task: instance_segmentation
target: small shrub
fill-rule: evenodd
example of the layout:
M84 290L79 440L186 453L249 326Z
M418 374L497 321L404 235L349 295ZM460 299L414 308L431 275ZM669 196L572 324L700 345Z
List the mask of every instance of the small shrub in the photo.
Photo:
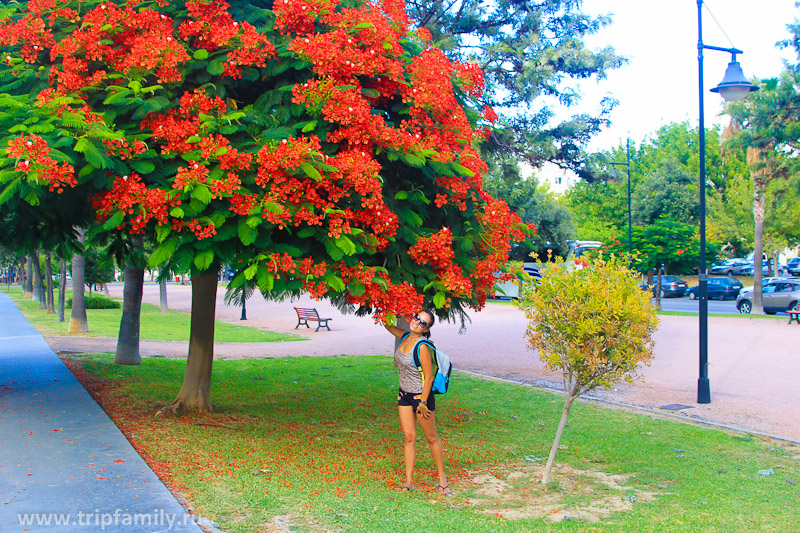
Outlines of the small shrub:
M539 357L550 370L563 372L565 403L562 415L541 482L548 485L553 464L572 403L581 394L599 387L609 388L619 380L632 381L639 364L649 364L653 354L652 336L658 325L656 313L648 294L641 290L635 274L627 266L627 256L602 255L578 259L570 268L562 262L551 263L538 285L524 287L518 304L530 321L526 334L529 348L539 351Z
M101 295L94 294L94 295L85 295L85 305L86 309L115 309L120 308L120 303L117 301ZM72 308L72 296L66 300L66 308Z

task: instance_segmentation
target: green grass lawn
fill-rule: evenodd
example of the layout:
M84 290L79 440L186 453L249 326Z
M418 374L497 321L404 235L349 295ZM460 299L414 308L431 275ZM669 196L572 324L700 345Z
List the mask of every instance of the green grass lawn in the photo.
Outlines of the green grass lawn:
M563 407L563 397L535 389L455 373L450 393L437 398L439 425L453 494L446 498L434 492L435 469L421 435L418 439L416 491L402 494L393 490L402 480L402 441L395 405L397 374L389 357L288 358L215 362L212 391L214 414L155 419L154 410L172 400L181 383L185 362L150 358L135 367L114 365L110 356L76 356L69 361L114 419L164 475L167 484L187 496L198 513L219 523L222 530L233 533L268 530L276 517L292 531L410 531L507 532L549 530L591 531L786 531L796 529L800 512L800 448L788 444L580 403L574 406L558 457L554 483L544 488L538 481Z
M148 304L142 304L140 338L144 340L167 341L188 341L190 329L190 313L173 310L163 314L158 307ZM215 326L215 342L276 342L306 340L301 336L265 330L257 328L216 321ZM66 310L66 322L58 322L56 316L39 309L39 303L22 298L22 291L16 286L9 292L4 285L1 290L10 295L32 325L45 335L68 335L69 323L69 310ZM86 310L90 332L81 335L97 337L118 337L122 313L121 309ZM68 299L71 291L67 291Z

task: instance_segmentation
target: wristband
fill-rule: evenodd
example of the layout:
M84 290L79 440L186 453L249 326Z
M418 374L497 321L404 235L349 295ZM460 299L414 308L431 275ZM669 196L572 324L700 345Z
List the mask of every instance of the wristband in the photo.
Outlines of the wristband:
M420 404L425 405L427 408L427 401L423 400L420 400Z

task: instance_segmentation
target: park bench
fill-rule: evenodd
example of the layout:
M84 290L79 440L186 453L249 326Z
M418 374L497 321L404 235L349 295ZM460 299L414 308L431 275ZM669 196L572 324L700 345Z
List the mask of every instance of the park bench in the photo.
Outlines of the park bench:
M302 324L306 325L307 328L310 328L308 321L315 321L319 323L315 331L318 331L320 327L326 327L330 332L330 327L328 326L328 322L332 318L321 318L315 308L299 308L295 307L298 319L298 323L295 328L296 329Z
M787 323L791 324L793 320L800 324L800 309L796 308L794 309L788 310L787 312L789 316L789 322Z

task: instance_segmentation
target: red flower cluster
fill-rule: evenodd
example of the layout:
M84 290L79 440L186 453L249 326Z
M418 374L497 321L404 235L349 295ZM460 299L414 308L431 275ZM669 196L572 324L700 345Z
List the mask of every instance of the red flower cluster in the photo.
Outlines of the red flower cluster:
M374 267L369 267L359 264L358 266L352 267L341 265L341 274L343 281L351 287L356 286L364 287L363 293L359 294L348 293L346 297L348 302L355 305L371 308L376 322L383 322L391 316L410 316L422 308L424 299L411 285L404 281L400 284L392 284L384 272Z
M217 234L215 226L211 223L205 224L201 224L197 219L191 219L188 224L188 228L194 233L198 240L203 240L212 237Z
M249 23L235 21L228 11L230 5L221 0L197 0L187 2L188 13L192 19L182 22L178 30L181 38L188 41L194 38L194 47L213 51L226 47L233 48L227 55L223 75L238 78L242 77L241 66L265 66L267 59L275 56L275 47L265 36L260 33Z
M36 135L27 136L23 135L9 141L6 151L10 157L17 159L15 167L16 171L26 173L29 180L40 181L47 185L50 191L55 191L60 194L67 187L73 187L77 185L77 181L74 175L74 168L68 162L63 162L59 165L57 161L48 155L51 150L45 140Z
M452 262L455 257L452 239L452 234L448 227L428 237L420 238L414 246L409 249L409 255L417 264L424 265L429 264L450 293L457 297L468 296L472 290L472 283L464 274L463 270Z
M121 212L125 215L124 220L116 229L122 229L125 224L131 228L131 233L143 233L147 224L153 221L158 225L169 224L169 209L180 204L180 200L170 196L169 192L156 188L147 188L139 175L133 173L129 176L116 177L111 189L96 196L93 201L93 207L97 212L97 218L101 221L106 220L117 212Z
M455 71L457 79L463 90L472 96L482 96L485 85L484 74L481 68L476 63L468 63L460 62L455 64Z
M180 108L172 109L166 114L151 113L145 117L141 124L142 128L151 129L153 140L166 142L160 151L165 155L173 153L182 154L196 149L195 145L188 142L189 138L201 135L203 122L199 115L215 113L224 114L226 109L225 103L218 97L208 98L202 90L197 89L193 92L187 92L180 98Z
M145 143L139 140L134 140L132 144L126 139L102 139L102 141L106 147L106 154L113 157L114 156L119 157L121 160L130 159L136 155L143 153L147 150Z
M310 34L314 32L316 19L320 13L329 13L334 11L339 4L339 0L276 0L272 8L276 18L275 22L275 26L281 33L288 34L294 33L299 34Z
M187 167L179 167L177 171L176 176L172 184L172 188L177 189L184 189L187 185L191 187L201 183L206 183L208 179L209 171L206 166L194 161L189 161L190 165Z

